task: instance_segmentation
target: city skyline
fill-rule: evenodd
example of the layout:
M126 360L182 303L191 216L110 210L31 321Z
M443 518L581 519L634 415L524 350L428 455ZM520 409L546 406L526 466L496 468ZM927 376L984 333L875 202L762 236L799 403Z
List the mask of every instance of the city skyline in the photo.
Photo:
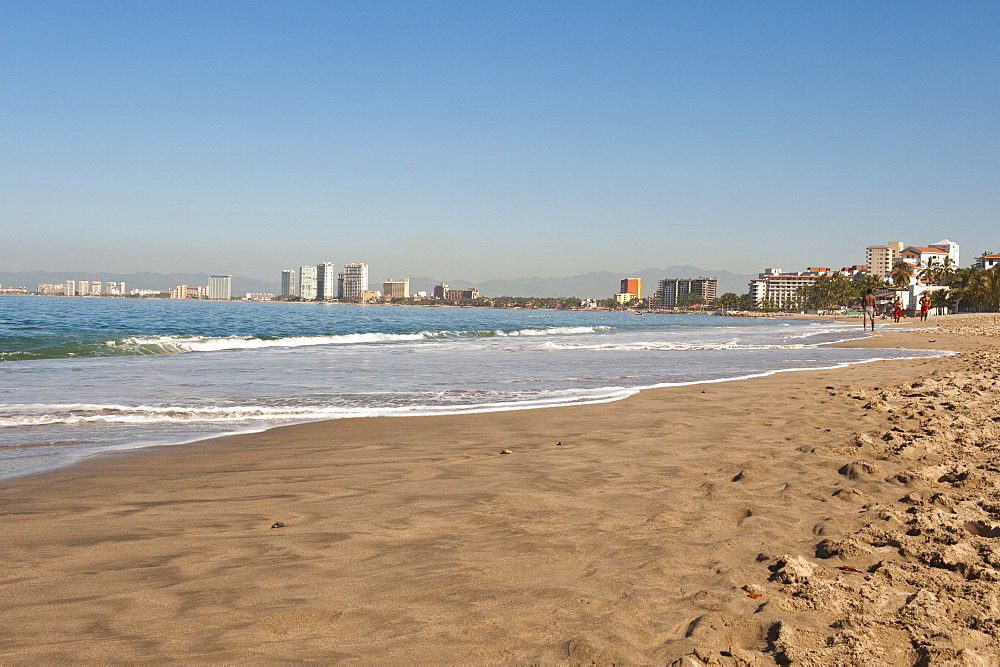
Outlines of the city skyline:
M993 40L1000 23L997 3L652 3L262 3L184 2L165 4L6 2L0 34L0 82L7 94L0 120L8 131L1 163L0 270L96 271L112 264L121 272L214 270L272 280L281 270L300 266L303 247L321 257L357 257L398 274L461 277L472 282L683 264L756 274L761 264L797 266L820 254L835 266L860 263L855 248L876 238L959 238L971 254L993 249L1000 201L999 54Z

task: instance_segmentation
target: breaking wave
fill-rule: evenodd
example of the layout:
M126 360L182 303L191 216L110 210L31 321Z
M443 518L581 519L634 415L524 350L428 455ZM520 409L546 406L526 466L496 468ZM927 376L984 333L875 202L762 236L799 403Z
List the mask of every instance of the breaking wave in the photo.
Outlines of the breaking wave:
M293 348L311 346L410 343L451 339L503 337L521 337L586 334L615 329L610 326L565 326L513 329L514 330L492 329L457 331L423 331L408 333L386 333L378 332L278 337L256 336L142 335L100 342L6 352L0 352L0 361L6 361L76 357L150 355L272 348Z
M515 330L428 331L412 333L360 333L272 338L244 336L212 337L188 336L157 336L131 337L115 341L107 341L107 346L125 354L169 354L244 349L254 349L280 347L291 348L308 346L376 344L442 340L441 339L560 335L586 334L613 328L611 327L564 327L530 328Z

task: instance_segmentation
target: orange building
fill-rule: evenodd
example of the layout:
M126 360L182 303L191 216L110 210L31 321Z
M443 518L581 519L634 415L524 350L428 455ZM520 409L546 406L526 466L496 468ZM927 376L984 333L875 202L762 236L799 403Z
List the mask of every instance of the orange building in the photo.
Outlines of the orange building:
M637 300L642 298L642 278L626 278L621 281L620 288L620 293L625 294L632 294Z

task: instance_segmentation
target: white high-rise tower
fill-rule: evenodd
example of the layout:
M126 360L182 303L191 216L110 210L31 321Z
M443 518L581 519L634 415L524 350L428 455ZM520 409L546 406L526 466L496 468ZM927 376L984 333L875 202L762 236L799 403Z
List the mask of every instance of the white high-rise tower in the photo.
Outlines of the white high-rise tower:
M338 281L338 297L342 299L349 299L360 298L363 292L368 290L368 268L367 264L361 263L354 263L350 264L345 264L343 272L339 274Z

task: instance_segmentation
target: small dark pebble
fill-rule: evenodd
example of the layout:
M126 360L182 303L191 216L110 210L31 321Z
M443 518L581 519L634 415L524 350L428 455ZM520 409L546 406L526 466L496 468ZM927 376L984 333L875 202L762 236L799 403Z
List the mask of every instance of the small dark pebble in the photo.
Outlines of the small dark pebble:
M271 527L271 529L286 527L284 523L279 521L280 522L275 522Z
M563 446L563 443L560 441L556 443L556 446Z

